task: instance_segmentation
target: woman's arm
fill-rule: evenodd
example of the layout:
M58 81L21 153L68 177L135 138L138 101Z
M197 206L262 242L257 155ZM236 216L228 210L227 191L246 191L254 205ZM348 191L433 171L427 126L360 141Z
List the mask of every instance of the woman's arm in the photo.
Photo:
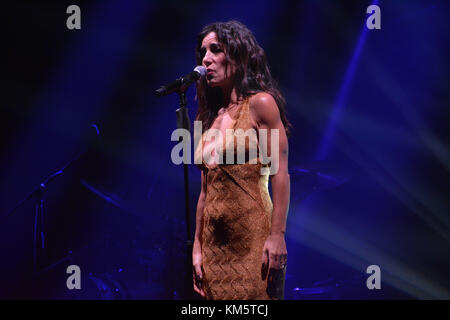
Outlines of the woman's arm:
M284 237L286 230L286 221L289 208L290 190L290 178L288 172L288 143L285 129L280 117L279 109L273 97L267 93L259 93L252 97L250 103L251 113L260 129L268 129L267 146L267 153L270 158L273 152L277 152L279 157L271 157L279 163L274 167L279 169L271 176L273 209L272 216L270 234L265 243L263 253L262 277L265 278L269 274L272 269L280 269L285 265L287 257L287 251ZM271 144L271 130L278 129L278 146ZM271 280L269 275L269 282Z
M196 212L196 225L194 237L194 242L198 240L201 245L201 239L203 216L203 212L206 196L206 175L204 170L202 170L201 173L201 189L200 194L198 200Z
M205 297L205 294L202 285L203 276L202 271L202 258L201 251L202 237L201 239L203 224L203 213L206 197L206 175L204 170L202 170L201 175L201 191L198 200L196 214L196 226L194 238L193 249L192 253L193 271L193 278L194 290L203 297Z

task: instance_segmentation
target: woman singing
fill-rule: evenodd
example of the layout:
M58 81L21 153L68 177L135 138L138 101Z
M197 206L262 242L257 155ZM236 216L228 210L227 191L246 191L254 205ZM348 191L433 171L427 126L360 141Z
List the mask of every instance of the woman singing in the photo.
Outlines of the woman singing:
M287 254L285 235L290 193L290 180L288 172L288 145L289 123L286 117L285 101L271 75L265 54L248 28L236 20L223 23L214 23L205 27L199 35L196 50L197 65L203 65L207 70L207 76L196 84L199 104L196 120L201 121L203 135L196 149L195 157L201 157L201 188L196 211L196 228L192 254L194 290L206 299L283 299ZM261 161L259 149L257 158L252 157L251 145L259 145L262 133L267 135L267 155L278 163ZM228 139L230 129L250 132L255 131L256 135L249 134L244 142L237 138ZM212 161L219 154L224 155L229 151L234 151L232 161ZM208 129L217 131L227 138L222 141L206 136ZM246 157L244 162L236 162L240 152ZM269 176L271 180L272 200L268 189ZM206 162L205 152L212 156ZM272 170L260 170L273 165Z

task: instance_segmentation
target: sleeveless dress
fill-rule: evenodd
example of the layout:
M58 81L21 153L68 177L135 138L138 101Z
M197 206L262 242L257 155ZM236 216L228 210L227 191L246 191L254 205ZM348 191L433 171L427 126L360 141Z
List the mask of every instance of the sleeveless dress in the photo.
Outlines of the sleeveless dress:
M224 139L223 148L224 162L211 166L202 158L199 168L206 172L206 199L203 214L202 241L201 245L202 251L203 285L207 299L226 300L252 300L283 299L285 273L286 267L280 274L269 289L267 278L262 280L261 273L263 246L270 232L271 216L273 207L268 188L269 172L261 174L262 163L257 159L249 160L250 154L249 149L252 145L251 141L257 145L257 135L244 140L236 138L232 139ZM249 99L247 98L239 105L232 123L232 129L257 130L252 124L249 108ZM225 164L225 155L228 148L234 148L234 164ZM237 152L245 152L245 164L236 164ZM199 143L196 147L195 156L197 160L203 149L203 144ZM205 133L203 133L201 142L205 141Z

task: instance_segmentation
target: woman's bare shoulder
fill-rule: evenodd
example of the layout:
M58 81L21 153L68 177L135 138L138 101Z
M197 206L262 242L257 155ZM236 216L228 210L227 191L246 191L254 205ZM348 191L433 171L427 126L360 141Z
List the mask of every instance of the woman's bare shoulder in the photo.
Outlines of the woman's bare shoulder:
M259 92L250 97L249 103L249 107L252 115L258 123L269 123L279 118L280 116L279 109L275 100L273 96L266 92Z

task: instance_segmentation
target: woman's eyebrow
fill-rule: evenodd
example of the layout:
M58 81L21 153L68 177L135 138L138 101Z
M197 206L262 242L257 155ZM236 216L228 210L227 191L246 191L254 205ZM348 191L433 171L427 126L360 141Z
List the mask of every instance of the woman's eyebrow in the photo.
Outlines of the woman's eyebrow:
M212 46L216 47L220 48L221 46L219 43L215 42L212 43L211 42L209 46L212 47L214 47ZM200 48L201 52L202 50L206 50L207 49L203 46L201 47Z

